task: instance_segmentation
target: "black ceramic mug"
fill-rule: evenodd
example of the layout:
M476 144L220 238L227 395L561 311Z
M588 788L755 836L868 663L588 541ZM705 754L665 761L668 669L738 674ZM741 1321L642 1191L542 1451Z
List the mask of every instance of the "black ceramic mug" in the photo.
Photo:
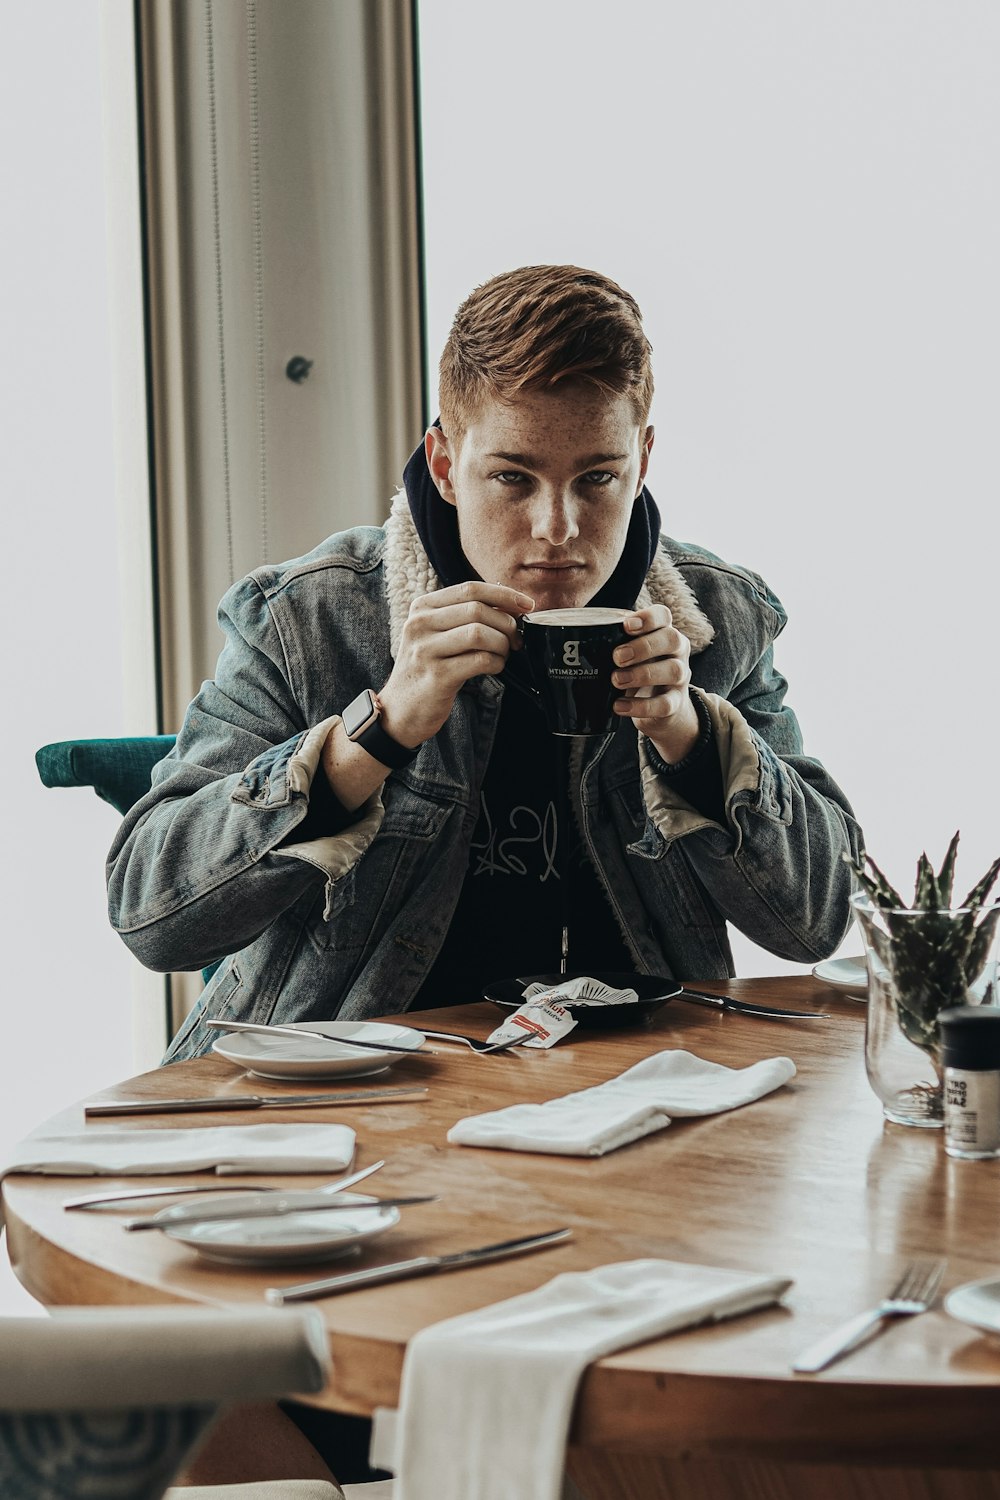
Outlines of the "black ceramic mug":
M614 649L628 639L623 623L631 611L597 606L532 612L522 617L521 625L526 655L552 733L563 736L604 735L617 728L618 718L611 707L620 690L612 683Z

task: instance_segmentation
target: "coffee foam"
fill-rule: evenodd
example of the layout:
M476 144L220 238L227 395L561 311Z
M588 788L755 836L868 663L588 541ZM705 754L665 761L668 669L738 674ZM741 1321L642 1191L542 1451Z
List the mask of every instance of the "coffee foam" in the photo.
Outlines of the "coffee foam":
M574 608L553 609L533 612L523 617L526 623L543 625L577 627L591 625L603 625L619 623L628 617L629 611L603 607L580 607Z

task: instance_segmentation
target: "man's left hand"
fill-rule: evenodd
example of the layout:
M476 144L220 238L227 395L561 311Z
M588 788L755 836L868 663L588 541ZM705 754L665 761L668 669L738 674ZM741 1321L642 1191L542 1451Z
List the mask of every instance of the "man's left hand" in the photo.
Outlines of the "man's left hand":
M700 722L689 691L691 677L689 665L690 641L672 625L671 611L662 605L654 605L630 614L623 623L630 640L615 650L614 684L624 690L624 696L615 700L615 711L634 720L637 727L652 740L662 758L671 765L681 760L695 747L700 735Z

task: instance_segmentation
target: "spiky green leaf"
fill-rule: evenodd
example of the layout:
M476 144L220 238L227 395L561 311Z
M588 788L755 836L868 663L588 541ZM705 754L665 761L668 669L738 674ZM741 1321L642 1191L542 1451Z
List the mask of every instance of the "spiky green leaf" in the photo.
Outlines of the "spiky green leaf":
M937 911L941 905L935 872L925 851L918 860L913 907L917 910Z
M960 834L957 830L950 843L938 877L938 888L940 905L946 908L951 905L952 898L956 856L960 838Z
M972 888L961 905L975 911L982 905L1000 873L1000 856L993 863L982 878Z

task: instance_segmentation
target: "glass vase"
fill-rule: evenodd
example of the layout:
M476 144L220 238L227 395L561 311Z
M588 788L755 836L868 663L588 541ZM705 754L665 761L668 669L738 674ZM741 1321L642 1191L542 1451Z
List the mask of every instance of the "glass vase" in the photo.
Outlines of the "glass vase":
M943 1009L966 1004L997 1003L997 968L994 950L1000 905L932 911L880 908L863 893L851 898L864 941L869 981L865 1050L866 1074L887 1119L897 1124L936 1129L943 1125L943 1095L938 1016Z

